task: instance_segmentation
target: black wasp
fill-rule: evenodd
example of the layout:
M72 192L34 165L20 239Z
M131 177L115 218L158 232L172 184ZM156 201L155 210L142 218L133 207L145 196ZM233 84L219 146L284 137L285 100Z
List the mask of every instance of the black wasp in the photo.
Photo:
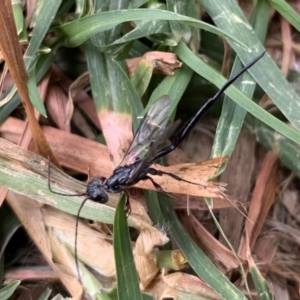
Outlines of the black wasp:
M257 62L266 53L264 52L256 58L242 69L234 76L211 98L202 106L192 118L179 129L172 140L170 145L162 147L163 143L169 136L170 127L167 127L168 117L167 113L170 109L170 100L169 96L163 96L157 100L148 110L141 122L130 147L125 156L121 164L114 170L112 175L103 182L98 176L94 178L88 183L85 195L89 199L101 203L105 203L109 200L106 192L113 193L120 193L142 180L150 180L158 191L163 191L161 187L148 175L161 175L165 174L179 180L184 180L174 174L159 171L151 167L154 162L175 150L197 122L210 108L229 86L242 74ZM129 203L127 202L126 208L129 209ZM128 164L124 164L129 161L134 161Z
M172 173L162 172L150 166L157 160L165 156L177 148L193 127L198 121L220 97L223 93L235 80L264 56L265 51L242 69L234 76L228 80L226 84L196 112L196 114L177 131L171 141L171 145L163 146L165 141L169 137L175 126L167 126L170 108L170 98L166 95L156 100L153 105L149 108L142 120L135 135L130 147L127 152L120 165L114 170L112 175L104 181L99 177L95 177L88 183L86 192L81 194L75 194L78 196L85 196L86 198L81 204L77 214L76 227L76 232L78 225L78 219L81 210L85 202L89 200L104 204L108 201L108 197L107 193L115 193L126 192L126 189L133 186L141 180L150 180L158 191L164 191L149 175L155 175L160 176L164 174L172 177L178 180L184 180ZM130 208L128 195L125 209L129 212ZM78 272L78 267L77 252L75 251L75 259ZM75 249L77 248L77 239L75 235ZM67 196L74 196L76 195L67 195L53 192L57 194ZM51 191L50 184L50 178L48 184Z

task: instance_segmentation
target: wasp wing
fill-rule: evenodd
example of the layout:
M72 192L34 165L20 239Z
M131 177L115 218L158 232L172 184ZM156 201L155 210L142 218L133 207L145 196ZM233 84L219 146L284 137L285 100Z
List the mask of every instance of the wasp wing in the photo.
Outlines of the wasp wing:
M165 95L156 100L149 108L146 113L142 119L140 124L131 144L124 157L120 165L130 164L134 162L143 158L147 153L151 146L157 139L165 130L171 113L170 106L171 100L169 96Z
M160 152L163 147L165 147L166 143L167 143L168 139L178 127L181 123L180 120L176 120L171 126L167 127L164 131L160 131L160 134L152 144L151 144L149 149L144 157L134 170L131 173L130 177L127 182L128 186L132 185L136 180L138 178L139 174L143 173L143 170L147 169L155 160L156 153Z

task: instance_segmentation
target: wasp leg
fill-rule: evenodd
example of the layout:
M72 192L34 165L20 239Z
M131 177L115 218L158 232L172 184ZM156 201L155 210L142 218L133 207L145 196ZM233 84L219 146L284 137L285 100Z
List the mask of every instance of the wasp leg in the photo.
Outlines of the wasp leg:
M165 175L169 176L175 179L176 180L186 182L191 184L203 186L204 185L202 185L198 183L192 182L184 179L172 173L167 172L159 170L153 168L149 168L148 171L149 174L154 175L160 176Z
M156 188L157 191L161 192L166 194L166 193L159 184L158 184L150 177L146 175L143 179L144 180L150 180L155 188Z
M130 199L128 191L124 190L124 192L126 196L125 205L124 204L124 209L126 213L126 217L128 218L131 213L131 207L130 202L129 198Z

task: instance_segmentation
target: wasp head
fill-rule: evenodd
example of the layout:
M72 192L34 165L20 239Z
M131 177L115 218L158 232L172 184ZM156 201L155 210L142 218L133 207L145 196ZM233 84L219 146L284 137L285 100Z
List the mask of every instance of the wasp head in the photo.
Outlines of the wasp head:
M102 204L106 203L108 200L108 196L106 193L104 188L103 187L103 182L102 178L98 177L94 177L87 185L87 189L86 193L88 198L89 199Z

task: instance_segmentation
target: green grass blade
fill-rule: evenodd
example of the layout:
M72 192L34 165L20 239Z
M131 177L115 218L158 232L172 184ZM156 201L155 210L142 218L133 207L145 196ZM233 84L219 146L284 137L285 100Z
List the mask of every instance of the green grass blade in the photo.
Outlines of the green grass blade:
M133 21L161 20L178 21L184 24L212 32L225 38L230 39L235 43L245 50L246 49L242 43L240 43L238 39L233 38L224 31L204 22L188 17L166 11L153 9L133 9L131 10L125 10L101 12L61 26L59 29L65 37L65 46L71 47L75 47L81 44L94 35L100 32L107 31L124 22Z
M188 261L190 265L201 279L202 279L210 286L224 299L232 300L235 299L246 299L242 292L235 287L229 280L226 276L221 273L203 252L194 242L187 233L182 225L177 218L177 217L170 202L166 197L161 197L164 198L160 202L161 211L163 212L164 222L171 224L170 229L171 233L179 247L184 254Z
M247 115L245 124L250 132L255 136L257 141L266 148L270 151L275 152L279 157L282 163L291 170L300 178L300 159L299 161L300 153L299 144L298 144L279 134L271 128L260 121L256 119L251 115Z
M223 156L230 156L234 149L246 115L247 111L240 106L236 103L226 96L224 100L222 108L222 112L219 120L211 155L212 157ZM253 85L248 85L245 87L244 85L243 93L251 98L253 94L255 86ZM248 74L243 74L236 84L233 85L238 88L242 88L241 83L244 80L252 80ZM242 64L240 62L237 58L232 69L231 75L235 74L239 70L242 68ZM218 172L222 173L222 169Z
M148 105L150 105L158 98L166 94L170 96L172 102L170 107L171 111L175 110L181 98L191 79L193 72L188 66L184 65L180 68L175 71L173 76L168 76L164 78L164 79L153 92L149 100Z
M223 156L231 156L234 149L247 112L243 108L226 96L225 96L222 108L222 112L219 120L212 151L212 157ZM260 34L260 41L264 40L268 25L268 21L265 17L265 15L269 14L270 6L267 1L259 1L257 6L254 9L252 13L252 19L256 21L253 26ZM252 79L248 73L244 73L234 85L238 88L241 89L244 94L251 99L255 88L255 85L244 85L241 83ZM231 76L237 73L242 67L240 60L236 57L235 63L232 69Z
M145 189L144 194L146 198L146 202L148 210L148 212L154 224L163 224L164 222L164 218L162 212L160 208L157 192L146 190Z
M24 61L27 71L29 71L38 56L38 51L49 28L61 4L61 0L50 0L48 1L39 1L36 9L32 18L32 24L34 24L34 27L31 33L31 38L27 48L24 55ZM16 97L13 102L12 99L7 105L6 103L5 108L1 108L0 113L0 121L5 119L20 103L20 102ZM32 98L37 100L37 95L35 90L33 86L34 82L34 78L30 78L28 84ZM36 100L32 105L37 105L36 109L43 115L45 115L45 109L41 103L41 102ZM12 89L11 97L14 98L16 92L16 88L14 86Z
M0 299L3 300L9 299L9 298L14 292L19 285L20 285L21 281L14 281L9 284L1 289L0 292Z
M269 285L268 287L268 282L264 279L256 265L255 266L254 261L250 267L250 272L252 276L255 287L258 295L258 299L263 300L274 300L274 296L270 290Z
M146 91L148 87L152 77L153 72L153 68L151 64L147 62L143 57L139 62L131 77L131 82L140 98L141 97L142 97Z
M134 22L136 23L136 27L132 30L126 34L125 34L120 38L116 40L109 45L100 49L103 51L109 51L106 49L108 49L116 45L128 43L128 42L137 40L137 39L145 37L156 34L171 33L170 27L168 21L161 20L157 21L153 21L152 20L145 22L146 21Z
M33 105L42 116L47 117L47 115L46 110L41 98L40 97L38 89L37 90L35 71L35 64L34 64L29 74L28 81L27 86L28 84L28 88L30 99Z
M140 99L129 78L119 64L107 54L99 52L97 48L89 40L86 44L86 49L88 61L88 66L90 74L90 79L95 103L98 112L102 110L110 110L120 114L131 116L131 113L133 116L134 128L138 127L137 117L143 108ZM103 91L107 91L104 94Z
M153 92L149 100L148 105L151 105L155 100L164 95L167 94L171 97L171 103L170 110L174 113L180 100L191 79L193 72L189 67L183 65L181 68L176 70L174 75L165 77L163 81L159 85ZM147 206L152 220L157 224L159 220L162 224L163 219L159 219L157 212L159 208L158 199L156 193L148 191L144 191L146 198Z
M169 24L174 37L174 45L177 45L178 42L186 36L188 41L189 40L189 36L191 36L191 31L192 29L186 25L182 24L178 22L174 22L170 21ZM166 2L167 6L167 10L181 15L187 15L186 8L187 4L179 0L167 0Z
M237 89L233 86L230 86L225 93L227 95L234 101L254 116L280 133L289 138L296 143L300 143L300 133L274 117L259 106ZM221 75L206 64L199 58L191 52L185 44L179 43L175 50L180 59L196 72L220 88L220 87L224 85L227 80ZM269 64L264 62L267 61L273 64L273 61L267 56L265 56L255 65L251 68L252 76L254 71L258 79L265 75L264 68L265 64ZM260 83L260 79L258 82ZM294 92L290 92L290 94Z
M126 215L124 208L126 195L123 195L118 205L116 212L116 216L114 222L113 242L114 248L116 268L117 273L118 295L118 299L126 300L139 299L143 299L140 291L138 278L133 256Z
M48 178L47 161L38 155L25 150L3 139L0 139L0 185L18 193L29 197L42 203L48 204L73 215L77 214L79 206L82 201L82 197L66 197L53 194L48 188L47 182ZM100 205L88 201L82 211L81 216L91 219L95 218L104 223L113 224L114 215L116 203L118 202L118 197L112 194L110 198L113 201L109 204L114 206ZM54 191L69 194L74 194L74 191L83 192L86 190L86 185L75 180L56 168L51 168L51 186Z
M94 44L98 47L105 46L115 41L120 35L122 29L122 25L120 24L105 32L101 32L92 36L91 39ZM104 1L95 1L95 12L99 13L107 11L117 11L128 8L128 1L126 0L112 0L108 2Z
M271 5L284 17L287 21L299 31L300 31L300 18L299 13L292 8L286 1L282 0L268 0Z
M227 0L221 1L201 0L201 3L212 18L217 26L221 28L249 47L253 51L249 52L245 51L230 40L227 41L235 51L244 65L253 59L264 50L260 42L254 33L253 29L246 19L238 5L235 1ZM300 109L300 98L291 86L273 61L267 56L266 56L248 71L254 79L268 95L289 121L298 129L300 129L300 121L298 113ZM258 109L253 108L253 113L255 113L256 117L262 120L266 117L270 121L268 125L269 125L279 132L285 131L284 135L289 134L287 128L280 126L275 120L271 121L267 116L263 117L258 116ZM251 111L247 109L248 112L252 113Z
M7 245L11 238L17 230L21 225L19 221L15 215L13 213L7 206L3 205L1 208L0 213L0 218L1 222L0 229L0 247L1 247L0 252L0 256L1 258Z
M21 43L27 43L28 41L28 36L27 31L25 26L25 22L21 3L12 3L12 8L16 26L17 32Z
M52 290L48 288L46 288L42 293L37 300L48 300L50 295L51 295Z
M60 0L50 0L48 1L39 1L36 9L34 13L32 21L35 26L34 27L31 34L32 36L29 43L24 56L24 60L27 71L29 69L36 58L38 50L52 22L59 8L62 1Z
M21 101L17 92L16 94L16 89L14 85L11 90L7 93L6 92L5 96L10 98L7 94L11 94L11 100L7 103L4 106L0 107L0 123L2 123L17 107L21 102ZM36 66L36 82L39 82L49 69L55 58L55 56L53 52L52 52L45 55L41 55L38 59Z

